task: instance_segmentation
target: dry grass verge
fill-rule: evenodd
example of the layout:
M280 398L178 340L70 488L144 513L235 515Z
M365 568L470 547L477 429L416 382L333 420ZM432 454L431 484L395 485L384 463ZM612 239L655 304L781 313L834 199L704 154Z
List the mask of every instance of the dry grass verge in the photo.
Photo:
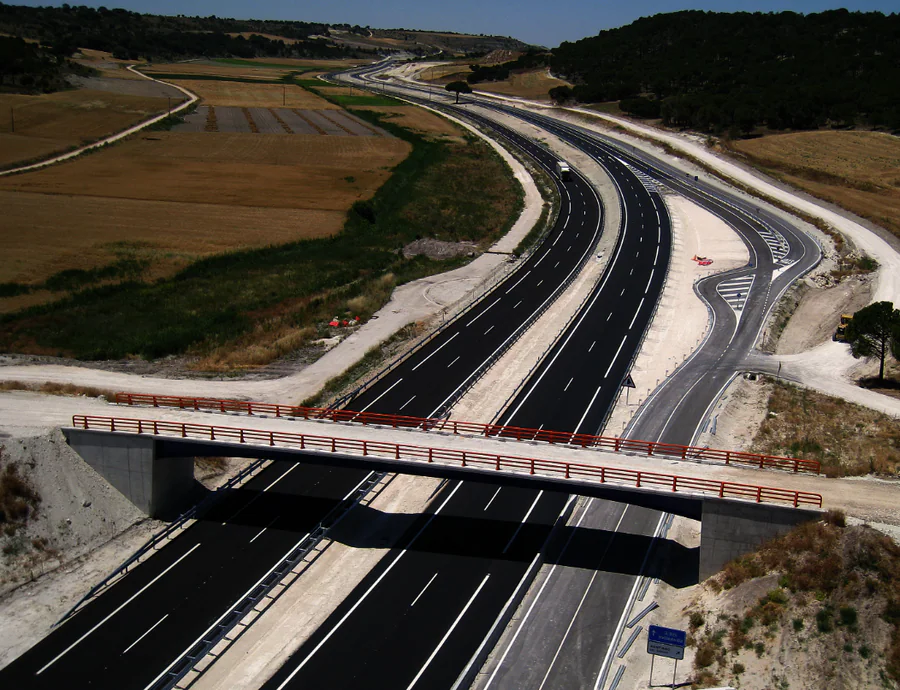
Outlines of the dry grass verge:
M815 131L773 135L753 139L730 142L729 148L768 174L844 208L885 228L900 238L900 140L886 133L854 131Z
M84 386L68 383L47 382L38 384L11 380L0 381L0 391L28 391L60 396L82 396L110 400L114 399L115 391L88 386Z
M693 687L711 687L727 683L747 690L798 687L862 689L879 687L896 688L900 677L900 547L888 537L868 527L845 527L843 513L832 512L821 522L806 523L748 555L727 564L723 571L703 584L705 591L686 613L691 632L688 643L695 647L694 664L696 675Z
M822 463L823 473L833 477L860 475L871 473L895 476L900 472L900 427L894 418L844 400L777 381L772 384L768 405L768 413L751 445L751 452L818 460Z

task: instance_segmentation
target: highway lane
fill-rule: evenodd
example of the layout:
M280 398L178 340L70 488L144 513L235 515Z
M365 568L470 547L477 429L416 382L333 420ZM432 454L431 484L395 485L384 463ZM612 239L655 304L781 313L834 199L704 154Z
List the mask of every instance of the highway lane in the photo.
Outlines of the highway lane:
M405 546L391 551L298 652L263 687L267 690L326 686L331 689L367 687L389 689L450 687L476 646L486 636L494 620L536 556L536 550L549 536L552 526L568 499L565 495L516 490L484 484L454 482L447 485L426 513L411 527L404 540ZM477 514L470 510L471 503L477 504Z
M175 659L250 589L359 482L359 472L325 467L274 462L270 471L263 472L213 507L208 514L38 644L0 671L0 685L9 688L37 688L87 687L117 690L146 688Z
M557 222L539 249L494 289L398 367L348 402L346 407L353 410L392 413L433 418L443 413L505 349L558 297L590 256L601 235L603 218L602 207L594 189L576 172L569 181L560 181L554 169L555 158L529 140L505 128L497 128L505 139L525 152L546 169L558 186L561 204Z
M51 687L62 678L77 678L86 685L140 688L169 666L250 586L299 538L307 527L302 519L284 525L264 523L264 518L282 504L274 498L280 492L270 492L244 515L246 520L260 510L262 517L253 520L253 528L259 528L243 547L239 546L247 535L236 533L232 522L218 526L202 520L162 552L167 556L151 559L2 672L24 687ZM599 237L601 208L592 191L577 177L561 190L565 210L549 239L550 247L541 258L534 257L502 286L508 318L503 324L493 324L499 335L503 328L520 329L523 324L515 309L544 305L559 289L559 279L573 274ZM424 360L408 366L416 368L422 399L401 401L384 399L378 402L381 410L422 414L437 393L430 374L425 378ZM500 304L484 300L469 312L467 321L460 321L459 344L466 351L465 339L482 344L486 335L472 327ZM279 490L317 485L318 480L305 466L291 471L291 482L282 483ZM456 372L444 376L444 393L455 390L468 375L472 362L457 361ZM312 525L326 513L331 502L310 500L298 512ZM362 479L362 473L344 473L327 498L340 497ZM126 662L141 659L142 673L124 673L128 664L115 657L116 642L130 640ZM247 490L264 487L277 479L278 471L273 466L260 475ZM444 349L442 341L430 343L431 351L419 350L423 359ZM518 138L550 164L549 156L531 142ZM519 286L530 288L521 300L511 301ZM567 188L578 190L577 200L573 202ZM180 592L196 593L194 597L179 597ZM273 534L285 539L272 540Z
M468 483L455 484L439 509L456 518L457 530L440 535L421 553L401 550L387 556L366 580L266 686L271 689L317 686L351 687L363 682L381 687L450 687L473 656L509 597L522 582L528 565L540 552L552 523L568 501L566 496ZM655 237L653 247L648 241L645 261L626 260L623 251L634 249L637 256L645 239L636 229L619 244L619 251L609 271L620 275L606 287L633 277L635 263L646 264L647 279L645 299L655 303L663 273L656 261L668 262L668 244L661 260L657 251L662 239L661 225L653 227L648 218L658 219L659 201L653 200L626 165L615 170L626 188L624 205L633 207L636 227L641 225L640 215L648 216L643 225ZM443 352L457 337L451 332L431 350L410 359L409 370L436 359L452 363L459 354ZM379 403L403 377L397 370L376 389L365 392L364 405L355 400L348 406L357 410ZM573 430L585 413L573 405L562 405L554 425ZM571 552L584 561L597 546L596 540L584 539ZM635 325L640 306L634 318L616 320L610 328L626 333ZM472 319L481 319L501 302L486 300L483 309L474 313ZM523 555L516 565L506 553L512 539ZM639 338L626 349L622 342L616 350L629 362ZM496 514L497 529L482 522L488 510ZM515 290L519 283L510 281L495 293ZM555 400L545 400L544 414L556 409ZM535 262L547 255L542 248L531 258ZM386 633L373 641L373 626ZM432 523L427 519L417 528L426 532ZM492 587L490 596L482 596L482 588ZM610 366L618 356L608 351ZM586 378L593 381L598 374L592 371ZM438 581L445 590L432 591ZM412 582L424 583L421 592ZM607 510L615 510L614 504L606 503ZM653 271L661 275L654 283ZM541 397L532 397L536 407ZM408 567L398 566L404 558ZM646 548L636 556L644 558Z

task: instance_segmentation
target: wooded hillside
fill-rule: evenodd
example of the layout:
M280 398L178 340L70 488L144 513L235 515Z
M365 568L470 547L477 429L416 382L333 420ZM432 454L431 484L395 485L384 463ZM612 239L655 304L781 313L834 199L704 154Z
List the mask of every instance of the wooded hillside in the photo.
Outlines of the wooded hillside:
M749 132L761 124L774 129L809 129L824 125L847 126L860 124L900 130L900 14L849 12L843 9L808 15L793 13L720 13L689 11L658 15L572 43L565 42L553 51L552 72L576 84L573 95L583 103L624 99L622 108L642 116L661 116L666 124L711 131Z

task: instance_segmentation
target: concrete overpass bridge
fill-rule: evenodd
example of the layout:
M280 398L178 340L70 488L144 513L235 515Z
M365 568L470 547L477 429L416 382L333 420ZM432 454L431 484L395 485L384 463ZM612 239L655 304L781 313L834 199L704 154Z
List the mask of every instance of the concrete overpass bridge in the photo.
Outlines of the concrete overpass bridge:
M292 431L290 421L253 418L254 424L241 427L195 423L196 412L189 421L83 415L74 415L71 427L63 429L71 447L122 493L151 515L176 509L193 487L193 458L208 456L242 457L317 464L538 489L600 498L681 515L701 522L700 573L701 579L719 570L724 563L798 523L819 517L824 499L814 492L705 477L659 472L633 456L613 452L534 444L527 446L529 455L505 453L511 440L443 434L440 443L425 445L421 442L439 440L416 431L344 425L343 430L357 433L338 436Z

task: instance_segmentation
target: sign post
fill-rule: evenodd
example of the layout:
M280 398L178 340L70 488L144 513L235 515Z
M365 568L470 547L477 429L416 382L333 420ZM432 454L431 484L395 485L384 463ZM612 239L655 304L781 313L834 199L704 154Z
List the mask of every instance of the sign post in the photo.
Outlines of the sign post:
M675 665L673 671L673 679L671 687L675 688L677 668L677 661L684 659L684 649L686 642L686 631L650 625L648 630L647 653L652 654L649 684L652 688L652 675L656 655L668 657L675 660Z
M632 377L630 373L626 375L622 385L626 390L626 406L628 405L629 389L636 387Z

